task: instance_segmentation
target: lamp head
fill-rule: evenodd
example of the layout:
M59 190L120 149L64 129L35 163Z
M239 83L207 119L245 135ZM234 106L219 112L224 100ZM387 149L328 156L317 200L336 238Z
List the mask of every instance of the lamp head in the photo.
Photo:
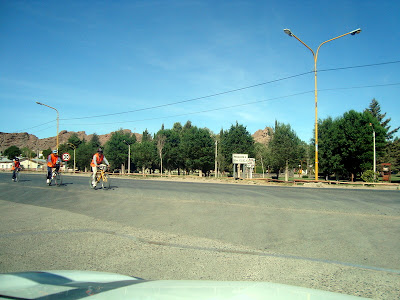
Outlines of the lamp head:
M36 100L36 104L43 105L43 104L37 101Z
M292 36L292 33L290 29L284 29L283 31L290 36Z
M353 35L361 33L361 29L359 28L357 29L352 31L350 34Z

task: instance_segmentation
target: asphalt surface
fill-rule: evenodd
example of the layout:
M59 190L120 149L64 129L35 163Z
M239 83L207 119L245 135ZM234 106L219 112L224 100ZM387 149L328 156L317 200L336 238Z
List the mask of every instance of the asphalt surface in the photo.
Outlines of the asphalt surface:
M107 271L150 279L188 279L269 281L380 299L395 299L400 297L400 191L312 188L179 182L112 178L111 190L90 190L88 176L64 176L63 186L46 186L44 175L22 173L21 182L13 183L9 173L0 173L0 272L65 269Z

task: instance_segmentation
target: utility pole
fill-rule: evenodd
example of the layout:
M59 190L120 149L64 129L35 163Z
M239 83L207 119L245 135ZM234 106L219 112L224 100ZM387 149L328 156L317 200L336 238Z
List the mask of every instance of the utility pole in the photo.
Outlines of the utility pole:
M124 139L124 143L128 145L128 174L130 174L130 167L131 163L129 162L131 162L130 157L130 148L131 144L129 143L125 140Z
M374 182L376 179L376 154L375 137L375 131L373 127L372 123L370 123L368 124L372 127L373 133L373 164L374 178Z
M217 146L218 142L216 138L215 143L215 178L219 177L218 176L217 160L217 154L218 148Z

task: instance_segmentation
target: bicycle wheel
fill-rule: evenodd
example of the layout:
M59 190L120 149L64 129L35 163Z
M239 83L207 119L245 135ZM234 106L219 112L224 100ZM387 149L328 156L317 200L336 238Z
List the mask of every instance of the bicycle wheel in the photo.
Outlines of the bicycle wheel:
M19 171L17 172L16 173L15 181L18 182L20 181L20 172Z
M110 189L110 179L108 175L106 174L104 174L102 180L102 188L105 189Z
M51 186L51 185L53 181L54 180L55 180L56 175L55 171L52 171L50 180L49 181L48 185Z
M61 174L57 172L54 178L55 184L58 186L62 185L62 178Z

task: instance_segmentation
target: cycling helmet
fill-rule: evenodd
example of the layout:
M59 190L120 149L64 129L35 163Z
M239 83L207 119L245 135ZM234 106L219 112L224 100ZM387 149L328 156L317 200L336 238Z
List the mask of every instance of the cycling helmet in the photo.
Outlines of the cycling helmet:
M53 150L52 153L57 154L58 152L58 150Z
M19 161L19 158L17 157L15 157L15 161Z
M97 152L99 153L103 153L103 152L102 148L98 148Z

